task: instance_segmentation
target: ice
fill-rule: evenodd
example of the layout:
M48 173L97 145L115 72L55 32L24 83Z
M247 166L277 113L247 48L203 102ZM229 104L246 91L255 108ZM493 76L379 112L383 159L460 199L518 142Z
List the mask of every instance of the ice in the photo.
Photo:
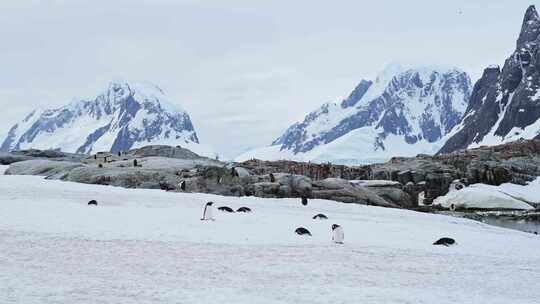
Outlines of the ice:
M452 204L458 207L480 209L503 209L526 210L531 210L535 208L521 199L516 193L520 193L519 188L507 185L501 187L483 184L475 184L458 191L452 191L445 195L435 199L434 204L449 208ZM536 196L536 201L539 201L538 188L532 188L538 185L536 182L533 186L526 187L520 186L524 192L525 191L531 192L532 195Z
M535 303L540 296L540 238L534 235L490 226L469 220L402 210L315 200L303 207L297 199L266 199L250 197L224 197L204 194L174 193L157 190L129 189L46 180L35 176L2 176L0 180L0 303ZM211 199L217 207L225 205L235 208L247 206L254 210L251 214L225 214L218 211L215 222L199 221L203 205ZM342 226L346 236L344 245L332 244L330 226L335 223ZM431 245L439 237L453 237L459 244L448 248ZM293 231L300 226L308 228L314 237L298 237ZM316 222L310 218L317 213L328 214L329 220ZM98 200L98 206L86 206L90 199Z

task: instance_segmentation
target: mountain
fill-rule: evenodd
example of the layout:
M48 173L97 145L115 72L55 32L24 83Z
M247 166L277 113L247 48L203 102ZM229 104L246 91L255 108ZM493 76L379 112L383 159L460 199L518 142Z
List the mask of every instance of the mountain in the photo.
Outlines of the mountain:
M307 115L303 121L295 123L268 147L251 150L239 156L236 160L241 161L253 158L272 160L283 159L350 164L366 163L386 160L393 156L413 156L420 153L435 153L442 145L442 139L460 120L467 107L472 85L469 77L466 73L455 68L424 67L411 69L406 69L392 63L374 81L362 80L347 98L340 103L327 103Z
M503 68L494 65L485 69L481 78L475 85L463 121L455 127L445 145L441 148L440 153L448 153L458 150L486 145L492 145L504 143L520 139L540 138L540 18L534 6L530 6L526 11L521 30L516 45L516 49L505 62Z
M90 153L105 151L117 152L152 144L178 145L192 150L197 153L208 154L208 150L201 146L188 113L170 104L162 90L153 84L145 83L112 82L104 92L91 100L76 100L65 106L56 109L36 110L30 113L21 121L12 127L0 147L1 151L7 151L33 148L40 149L58 149L65 152Z

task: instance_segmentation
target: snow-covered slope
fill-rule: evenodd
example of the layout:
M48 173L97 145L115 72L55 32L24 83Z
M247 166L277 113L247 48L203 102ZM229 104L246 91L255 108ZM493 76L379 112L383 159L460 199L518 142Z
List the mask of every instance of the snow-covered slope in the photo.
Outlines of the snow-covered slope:
M440 153L446 153L462 149L478 147L484 145L496 145L520 139L540 138L540 18L534 6L530 6L526 11L516 49L512 55L506 60L502 70L496 65L486 68L480 80L475 84L469 105L463 120L452 132L453 134L441 149Z
M235 160L240 161L255 158L272 160L281 159L291 159L307 161L341 163L352 164L385 160L393 156L411 156L421 153L435 153L442 145L441 139L459 122L466 108L471 90L471 83L467 74L455 68L427 67L405 69L395 64L391 64L373 82L362 80L348 98L339 103L328 103L307 115L303 121L294 124L270 146L246 152Z
M250 197L224 197L200 194L171 193L158 190L129 189L46 180L35 176L0 176L0 303L324 303L535 303L540 296L540 255L540 238L536 235L503 229L464 219L400 210L314 200L304 207L296 199L265 199ZM229 214L217 212L215 222L200 221L203 203L210 201L235 208L248 205L254 212L250 214ZM330 225L339 223L345 231L345 245L332 244ZM459 245L451 247L432 246L435 240L445 236L454 238ZM299 225L312 231L313 237L299 237L293 233ZM330 220L315 221L310 217L322 211ZM85 205L92 198L100 204L96 208Z
M152 144L179 145L205 155L211 154L209 150L201 146L189 116L187 112L170 104L162 90L158 87L149 83L138 83L112 82L104 92L92 100L76 100L61 108L34 111L11 128L0 149L6 151L32 148L43 149L59 149L66 152L88 153L102 151L108 151L117 152Z

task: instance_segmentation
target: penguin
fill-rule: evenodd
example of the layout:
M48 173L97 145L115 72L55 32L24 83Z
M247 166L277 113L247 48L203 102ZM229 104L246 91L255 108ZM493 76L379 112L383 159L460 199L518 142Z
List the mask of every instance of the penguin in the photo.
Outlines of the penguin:
M318 214L314 216L313 215L313 219L315 219L318 220L316 219L322 220L327 219L329 218L325 215L321 213Z
M133 166L135 167L139 166L138 165L137 159L134 159L133 162Z
M275 177L272 172L271 174L270 172L269 176L270 178L270 182L275 183L276 181Z
M333 243L342 244L344 243L344 234L343 230L341 226L336 224L333 224L332 227L332 240L335 242Z
M448 247L448 246L456 244L456 241L454 239L446 237L442 237L444 238L441 238L432 244L435 245L442 245Z
M209 202L205 204L203 212L203 216L202 216L201 220L214 220L213 215L213 202Z
M103 166L100 162L100 164L98 164L98 168L103 168Z
M239 207L241 208L237 209L237 213L238 212L250 213L252 210L250 208L246 207Z
M96 200L90 200L88 203L88 205L92 205L97 206L98 204Z
M300 227L295 230L296 235L297 234L303 236L307 235L308 236L312 236L310 232L310 231L303 227Z
M181 190L184 191L186 190L186 182L184 181L182 181L180 185Z
M220 211L226 212L230 213L233 213L234 211L233 209L227 206L222 206L217 209Z
M302 205L306 206L308 204L308 200L307 197L303 196L302 195L301 201Z

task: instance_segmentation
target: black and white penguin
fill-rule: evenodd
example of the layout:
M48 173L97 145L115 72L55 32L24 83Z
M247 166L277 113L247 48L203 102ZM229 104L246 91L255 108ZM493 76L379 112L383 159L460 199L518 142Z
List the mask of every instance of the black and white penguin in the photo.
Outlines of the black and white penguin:
M133 165L134 167L138 167L138 164L137 159L134 159L133 161Z
M313 219L320 220L324 220L329 218L325 215L321 213L320 213L318 214L314 216L313 215Z
M301 201L302 205L306 206L308 204L308 200L307 197L303 196L301 199Z
M312 236L310 232L310 231L303 227L300 227L295 230L295 232L296 234L304 236L305 235Z
M230 213L232 213L235 211L233 209L227 206L222 206L217 208L219 209L217 210Z
M186 181L182 181L180 184L180 187L182 191L185 191L186 189Z
M456 241L454 239L446 237L442 237L444 238L441 238L432 244L435 245L439 245L448 246L456 244Z
M250 208L246 207L241 207L237 209L237 213L238 212L250 213L252 210Z
M276 181L275 177L273 173L270 173L269 176L270 178L270 182L275 183Z
M340 225L334 224L332 226L332 239L335 243L342 244L344 243L344 233L343 229Z
M209 202L205 204L203 212L203 216L202 216L201 220L214 220L213 213L213 202Z
M90 200L88 203L88 205L92 205L97 206L98 204L96 200Z

